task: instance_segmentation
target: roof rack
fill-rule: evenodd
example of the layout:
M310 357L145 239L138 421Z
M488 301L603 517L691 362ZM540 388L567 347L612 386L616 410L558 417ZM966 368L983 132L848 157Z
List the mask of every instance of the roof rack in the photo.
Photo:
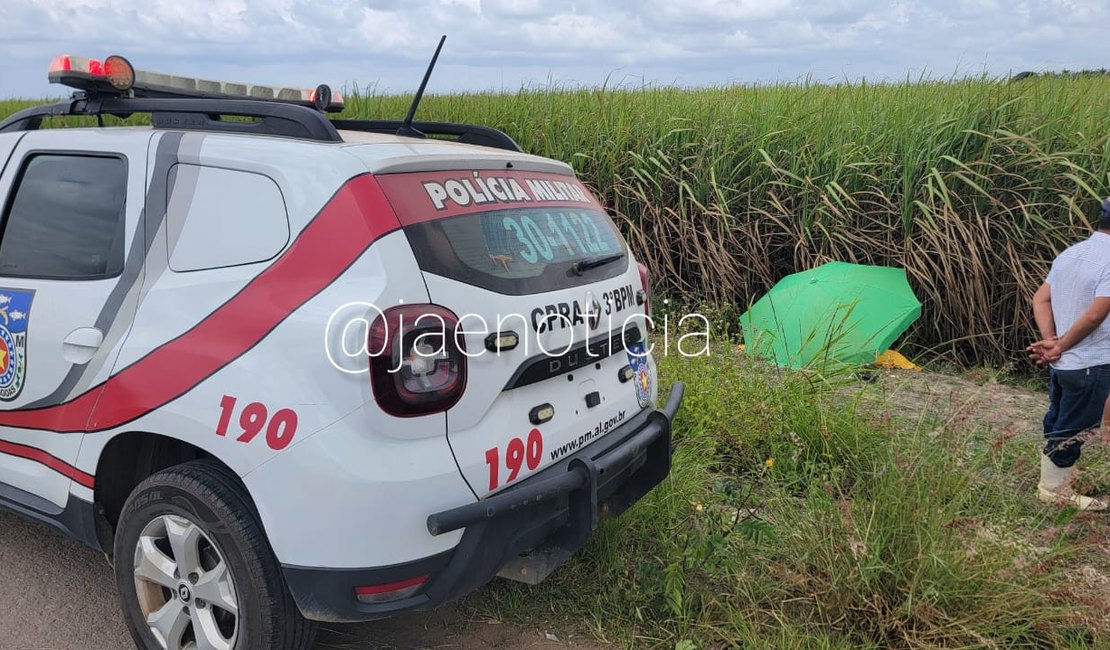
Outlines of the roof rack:
M396 134L402 122L390 120L370 120L330 119L323 113L297 104L251 99L183 98L116 98L94 99L76 97L70 100L29 108L14 114L0 122L0 132L38 130L45 117L111 115L124 118L137 113L150 114L153 127L162 128L286 136L328 142L343 142L338 130ZM438 122L415 122L411 125L424 134L439 136L453 136L456 142L522 152L521 147L507 134L495 128L469 124ZM258 121L224 121L221 116L249 117Z
M153 127L164 128L276 135L330 142L341 142L342 138L324 113L296 104L250 99L165 98L116 98L92 99L78 96L71 100L25 109L0 122L0 132L35 130L39 128L44 117L59 116L95 116L112 115L124 118L136 113L150 113ZM254 118L258 121L224 121L221 116L230 116Z

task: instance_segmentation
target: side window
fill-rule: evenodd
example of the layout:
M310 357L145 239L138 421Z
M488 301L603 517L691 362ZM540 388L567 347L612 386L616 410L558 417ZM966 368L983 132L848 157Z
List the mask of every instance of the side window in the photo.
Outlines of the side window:
M254 263L269 260L280 252L289 241L289 226L284 199L277 184L267 176L255 173L181 163L173 166L170 171L166 220L171 269L178 272L193 271Z
M0 276L73 280L89 280L113 277L121 272L124 260L126 176L126 164L121 158L105 156L35 154L26 162L3 220L3 232L0 236Z

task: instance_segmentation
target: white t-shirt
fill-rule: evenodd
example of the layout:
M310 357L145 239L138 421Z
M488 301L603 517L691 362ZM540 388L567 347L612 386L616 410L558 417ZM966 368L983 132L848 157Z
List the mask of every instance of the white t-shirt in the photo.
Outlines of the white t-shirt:
M1069 247L1054 260L1046 281L1050 285L1052 310L1057 334L1061 336L1071 328L1096 297L1110 297L1110 235L1096 231L1089 239ZM1083 340L1064 353L1051 367L1061 370L1075 370L1110 363L1110 316Z

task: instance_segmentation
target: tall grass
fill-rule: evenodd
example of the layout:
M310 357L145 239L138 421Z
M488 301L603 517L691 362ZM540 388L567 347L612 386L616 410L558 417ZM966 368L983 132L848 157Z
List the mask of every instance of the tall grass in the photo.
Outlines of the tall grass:
M1010 362L1034 333L1027 303L1055 253L1085 235L1096 200L1110 191L1110 79L1095 77L997 82L986 80L843 85L806 84L685 90L667 87L574 89L526 88L514 94L464 94L426 97L418 115L423 119L472 122L496 126L508 132L529 152L570 162L613 212L639 257L648 263L659 290L684 300L747 305L786 274L832 260L904 266L923 304L923 316L910 338L921 349L965 365ZM410 98L348 92L348 115L401 118ZM16 107L0 104L0 114Z
M882 416L883 403L853 399L858 391L838 381L773 370L719 346L710 359L660 358L663 379L687 381L687 398L676 422L675 459L671 477L618 520L602 527L587 550L537 588L501 583L480 592L479 608L513 620L568 619L623 647L695 648L864 648L877 649L974 648L1103 648L1110 642L1101 601L1075 590L1066 572L1084 547L1069 538L1066 528L1075 511L1056 511L1035 502L1031 467L1016 471L1015 459L1031 449L992 449L990 432L972 435L961 425L953 429L922 419L900 420Z
M759 296L784 275L831 260L904 266L923 304L923 319L911 334L914 344L967 365L1010 362L1034 332L1027 303L1055 253L1088 233L1089 216L1098 198L1110 192L1110 79L1032 80L1016 83L973 80L882 85L792 85L686 90L671 88L523 91L514 95L462 95L430 98L422 110L424 118L489 123L510 132L526 150L570 162L613 210L639 256L647 261L660 288L671 295L744 305ZM361 115L400 115L406 98L356 97L351 110Z

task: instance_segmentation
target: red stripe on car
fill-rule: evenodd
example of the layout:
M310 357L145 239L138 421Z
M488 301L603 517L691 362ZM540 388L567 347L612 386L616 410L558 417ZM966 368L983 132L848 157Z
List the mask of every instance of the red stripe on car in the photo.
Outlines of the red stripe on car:
M0 425L65 432L98 431L118 427L140 417L180 397L256 345L294 311L332 283L380 237L400 227L374 176L364 175L350 180L337 192L280 257L229 300L188 331L147 354L97 386L67 402L48 407L0 412Z
M5 441L0 441L0 453L35 461L65 476L90 489L94 488L94 477L63 461L45 451L31 446Z

